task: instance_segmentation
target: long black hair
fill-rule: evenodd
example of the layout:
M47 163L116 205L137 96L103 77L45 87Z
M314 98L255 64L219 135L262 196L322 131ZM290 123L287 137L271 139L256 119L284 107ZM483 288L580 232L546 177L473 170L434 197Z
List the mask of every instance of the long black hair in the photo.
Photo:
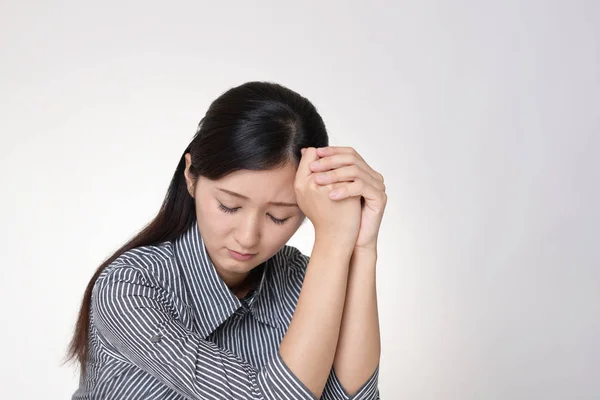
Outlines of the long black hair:
M248 82L227 91L211 103L208 110L198 125L196 133L181 157L171 181L162 205L155 218L142 230L101 264L92 277L85 290L74 333L68 349L67 360L77 360L80 366L81 376L85 375L88 352L89 323L92 289L103 269L125 252L136 247L152 245L173 240L184 233L196 220L194 200L188 192L184 175L185 165L185 154L190 153L191 157L190 175L196 180L201 176L216 180L238 170L264 170L279 167L291 161L299 163L302 147L324 147L328 145L328 136L323 120L312 103L297 93L281 85L267 82Z

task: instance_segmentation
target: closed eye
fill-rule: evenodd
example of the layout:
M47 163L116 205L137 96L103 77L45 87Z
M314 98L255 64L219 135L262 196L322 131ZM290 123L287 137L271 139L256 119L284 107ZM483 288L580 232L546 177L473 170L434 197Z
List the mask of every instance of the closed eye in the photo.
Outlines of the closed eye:
M272 216L270 216L271 220L275 223L279 225L280 225L284 224L287 220L288 218L281 220L282 219L278 219Z
M240 207L234 208L229 208L225 206L221 203L219 201L219 209L226 213L233 213L237 211Z
M220 201L218 206L220 210L228 214L231 214L236 212L242 207L231 208L224 206ZM270 215L269 214L270 219L276 224L278 225L282 225L290 218L282 219L278 219Z

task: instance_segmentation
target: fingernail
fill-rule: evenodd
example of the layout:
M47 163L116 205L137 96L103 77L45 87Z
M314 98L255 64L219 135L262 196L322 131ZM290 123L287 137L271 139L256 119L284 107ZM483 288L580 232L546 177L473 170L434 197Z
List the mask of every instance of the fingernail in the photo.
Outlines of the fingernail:
M301 154L305 154L304 153L306 149L304 148L301 149Z
M339 195L340 194L339 191L335 190L331 192L330 193L330 197L333 198L337 198Z

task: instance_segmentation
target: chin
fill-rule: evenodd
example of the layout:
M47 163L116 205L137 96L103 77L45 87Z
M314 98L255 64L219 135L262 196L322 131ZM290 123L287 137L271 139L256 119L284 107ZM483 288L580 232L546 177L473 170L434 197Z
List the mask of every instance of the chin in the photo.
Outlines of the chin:
M250 271L260 265L262 261L258 263L258 259L251 259L246 261L242 261L236 260L230 257L226 251L224 258L221 263L222 268L229 272L238 273L246 273Z
M224 269L229 272L236 273L240 274L249 272L257 266L253 263L249 263L245 264L238 262L234 260L228 260L230 261L225 264L224 265Z

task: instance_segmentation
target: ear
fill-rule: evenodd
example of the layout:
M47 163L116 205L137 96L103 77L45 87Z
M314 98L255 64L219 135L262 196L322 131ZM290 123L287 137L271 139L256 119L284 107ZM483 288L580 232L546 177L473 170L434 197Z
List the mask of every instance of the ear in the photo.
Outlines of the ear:
M194 181L190 174L189 169L191 165L191 154L187 152L184 156L186 165L184 171L184 175L188 192L193 198L194 196Z

